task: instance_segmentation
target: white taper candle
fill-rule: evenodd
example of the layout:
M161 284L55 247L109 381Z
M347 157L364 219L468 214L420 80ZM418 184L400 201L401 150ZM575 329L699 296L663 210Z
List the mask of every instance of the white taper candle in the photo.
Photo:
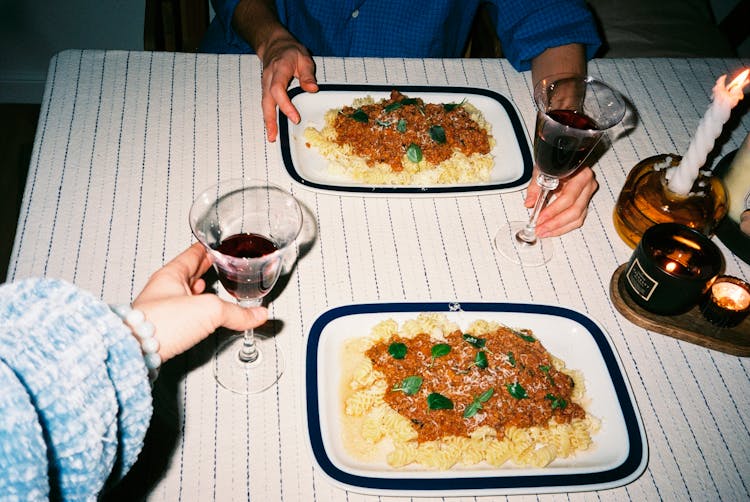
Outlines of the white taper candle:
M725 86L726 74L719 77L713 89L713 101L700 121L695 134L679 165L669 169L666 175L669 190L677 194L688 195L699 173L700 168L705 164L708 155L713 148L716 138L721 134L724 124L729 120L732 110L743 97L743 88L748 82L747 78L750 70L745 70L727 86Z

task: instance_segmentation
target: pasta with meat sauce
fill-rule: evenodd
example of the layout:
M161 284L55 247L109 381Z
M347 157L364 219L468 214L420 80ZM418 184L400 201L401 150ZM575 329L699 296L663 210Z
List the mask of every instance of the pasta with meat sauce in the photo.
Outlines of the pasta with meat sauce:
M376 101L370 96L357 99L351 105L329 110L324 117L324 126L319 130L311 126L306 127L304 134L307 146L316 148L329 162L329 172L370 184L405 184L426 185L488 181L494 165L491 150L495 144L490 125L479 110L467 101L456 103L426 103L420 98L410 98L393 89L389 98Z
M443 471L458 464L468 466L484 462L499 467L509 461L520 467L544 467L557 458L566 458L591 447L593 434L599 429L599 421L582 408L585 390L583 379L579 372L566 369L563 362L549 353L530 331L511 328L492 321L476 320L464 331L440 313L423 313L399 326L394 320L386 320L373 327L369 336L353 339L344 346L343 409L346 448L352 453L369 461L376 454L384 455L389 465L399 468L413 463Z

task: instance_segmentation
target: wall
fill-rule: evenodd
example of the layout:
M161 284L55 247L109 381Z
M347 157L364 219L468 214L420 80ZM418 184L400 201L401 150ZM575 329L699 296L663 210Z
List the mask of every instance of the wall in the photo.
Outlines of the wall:
M0 0L0 92L0 102L36 103L41 102L49 60L55 53L68 48L121 49L143 50L143 31L145 0Z

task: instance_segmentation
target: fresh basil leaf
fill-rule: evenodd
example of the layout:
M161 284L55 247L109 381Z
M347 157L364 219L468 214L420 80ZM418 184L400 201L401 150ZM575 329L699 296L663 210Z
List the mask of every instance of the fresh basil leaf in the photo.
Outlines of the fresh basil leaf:
M528 396L524 388L516 382L511 384L506 384L506 388L511 396L517 399L527 398Z
M356 121L363 123L367 123L369 119L368 115L362 109L358 109L350 115L350 119L351 118Z
M400 101L401 104L405 106L408 105L413 105L418 103L418 102L417 98L405 98Z
M416 394L419 390L423 382L423 377L416 375L407 377L402 381L400 385L394 386L393 391L401 391L408 395Z
M548 381L554 386L556 386L556 384L549 372L550 370L550 366L546 365L540 365L539 368L546 376Z
M423 157L421 148L417 144L411 143L407 149L406 153L409 160L415 163L417 163L421 161Z
M469 418L475 415L482 407L482 403L487 402L491 397L494 393L494 388L490 388L479 396L473 400L472 404L467 407L464 412L463 417L465 418Z
M431 139L437 143L443 144L447 142L446 138L445 131L443 127L439 125L434 125L429 128L429 132Z
M402 107L403 105L402 101L397 101L385 106L384 109L385 112L390 112L398 109Z
M397 131L401 133L405 133L407 128L407 123L406 119L401 118L403 119L399 119L399 120L396 127Z
M432 358L436 358L444 356L451 352L451 346L448 344L441 343L435 345L431 348L431 352Z
M516 366L516 361L513 352L509 352L507 353L508 357L508 361L511 366L514 367Z
M432 410L445 409L453 409L454 405L452 401L448 398L438 393L434 393L429 394L427 398L428 408Z
M482 403L477 400L476 399L473 403L468 406L467 407L464 411L463 416L465 418L470 418L476 414L482 407Z
M545 399L551 400L551 409L565 409L567 406L567 401L563 398L558 397L552 394L546 394Z
M478 368L483 369L487 368L488 364L488 360L485 352L484 351L480 351L476 354L474 362L475 364Z
M475 337L473 335L467 334L463 334L463 339L472 345L480 349L484 347L486 343L486 339Z
M481 394L477 399L478 401L483 403L488 401L492 396L494 393L494 388L491 388Z
M389 354L395 359L403 359L407 352L407 347L405 344L398 342L394 342L389 345L388 350Z
M466 101L466 99L464 99L459 103L447 103L443 104L444 110L448 112L452 111L459 106L463 105Z
M531 343L536 342L536 339L532 336L520 331L514 331L515 334L524 340Z

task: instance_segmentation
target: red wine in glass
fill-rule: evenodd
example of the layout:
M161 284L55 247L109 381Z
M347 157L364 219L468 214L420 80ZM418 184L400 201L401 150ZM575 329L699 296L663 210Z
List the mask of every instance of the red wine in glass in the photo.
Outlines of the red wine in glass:
M276 278L275 270L269 268L275 268L279 265L272 262L272 264L251 274L244 271L240 273L230 270L225 270L222 266L219 270L219 279L226 290L237 299L249 299L263 297L274 285ZM265 236L253 233L241 233L232 235L220 242L214 249L225 255L241 258L258 258L272 253L278 250L277 245Z
M549 135L545 134L546 130L543 124L539 124L535 138L534 147L535 158L538 167L541 172L555 178L563 178L569 175L577 169L591 150L593 145L598 141L598 137L581 138L574 135L559 134L559 130ZM597 125L591 118L571 110L551 110L546 114L555 121L566 126L582 130L598 130Z
M545 206L547 198L559 185L560 179L570 176L587 161L587 157L608 130L621 122L627 109L626 104L620 93L595 78L585 75L557 75L539 81L534 90L534 101L538 110L534 140L535 169L538 173L535 181L539 189L534 207L528 221L512 221L500 229L495 238L495 245L500 253L511 261L526 266L542 266L552 258L552 246L548 239L537 238L536 229L539 216Z

